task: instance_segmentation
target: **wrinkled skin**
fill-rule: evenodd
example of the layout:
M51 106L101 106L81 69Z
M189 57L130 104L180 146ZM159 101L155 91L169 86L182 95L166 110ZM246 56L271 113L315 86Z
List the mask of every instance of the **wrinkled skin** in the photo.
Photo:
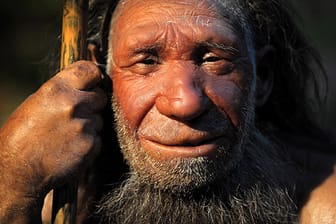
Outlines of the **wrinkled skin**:
M336 222L336 215L335 211L336 205L336 197L335 199L336 191L336 165L334 168L334 172L325 180L317 187L312 191L307 201L303 207L301 211L300 218L300 223L305 224L324 223L331 224Z
M120 146L124 148L124 154L134 172L163 187L178 185L203 185L208 183L199 183L194 172L187 176L174 175L174 165L184 158L185 166L200 159L216 161L214 166L207 176L217 178L221 166L226 170L235 164L244 140L243 134L252 115L250 111L245 111L253 106L251 96L255 77L251 72L253 62L249 60L247 48L233 28L215 13L209 10L207 4L201 2L196 7L193 2L177 3L158 3L154 1L148 1L144 4L141 0L126 4L127 9L116 9L122 11L121 16L115 16L111 33L111 42L110 75L113 81L114 100L118 123L123 122L117 129L126 132L125 136L119 136L125 143ZM164 8L164 17L161 12L155 13L157 7ZM176 173L186 173L186 171L179 171ZM150 13L151 17L145 16Z
M179 160L189 161L204 158L219 162L218 157L223 156L225 168L229 169L238 161L245 134L253 124L254 90L257 77L253 74L254 58L247 54L247 47L242 38L229 24L225 22L203 2L186 1L182 3L160 3L160 9L158 14L157 1L128 1L124 9L128 13L116 15L118 19L112 26L110 69L110 75L113 80L115 111L125 125L123 133L136 147L134 151L123 149L132 169L146 175L160 186L169 183L160 181L170 179L169 166ZM56 75L25 101L12 115L0 131L0 221L6 223L38 223L44 198L49 191L77 175L79 170L90 165L101 147L99 132L102 126L102 119L100 113L106 103L106 95L97 87L102 78L97 66L90 62L78 62ZM331 211L335 204L335 174L315 190L301 214L303 223L315 223L323 217L328 217L327 223L335 223L335 218ZM189 176L191 182L182 182L182 178L175 182L186 186L194 182L193 176ZM219 124L226 129L217 129L213 123ZM144 9L152 11L152 15L144 13ZM226 175L212 170L215 175ZM197 184L207 184L211 179ZM317 210L316 205L326 209ZM145 158L141 162L135 158ZM225 44L225 48L217 46ZM85 203L87 198L81 198ZM164 167L163 171L157 167Z
M18 223L27 223L30 218L38 223L39 216L35 217L31 214L39 214L41 209L44 196L50 190L66 180L72 178L81 168L84 164L88 164L101 147L100 139L98 133L102 126L102 120L100 113L106 103L106 97L102 90L97 87L102 78L99 69L91 62L77 62L58 74L41 87L38 91L28 98L12 115L2 128L0 134L1 144L0 159L1 174L0 193L1 203L0 208L2 221L7 220L7 223L12 223L16 218Z

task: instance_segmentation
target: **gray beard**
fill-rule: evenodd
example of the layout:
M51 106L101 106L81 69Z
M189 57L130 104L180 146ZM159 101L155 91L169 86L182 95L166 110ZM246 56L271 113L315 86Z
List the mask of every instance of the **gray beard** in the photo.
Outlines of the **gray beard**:
M129 131L121 110L114 100L113 110L116 117L118 137L122 151L131 171L127 180L117 186L99 203L97 212L101 218L101 223L160 223L164 224L171 223L228 223L232 224L275 223L297 223L297 209L291 196L294 191L293 181L291 178L295 178L292 167L279 146L274 144L251 125L253 118L253 107L247 105L245 122L237 133L226 122L222 114L212 114L212 118L205 121L212 127L225 127L228 133L234 133L228 145L218 151L222 152L214 159L204 158L178 159L161 163L146 155L136 138L135 134Z
M215 158L202 157L194 158L178 158L163 162L155 160L145 152L135 134L129 130L122 110L114 99L113 102L113 107L115 118L118 138L123 155L130 168L132 175L135 175L139 181L146 184L151 183L157 188L174 192L175 193L187 193L213 182L220 177L226 176L231 169L236 166L242 155L241 149L242 145L246 143L246 135L244 131L246 128L241 127L237 130L219 110L212 111L211 115L205 118L199 118L198 123L205 123L206 126L192 128L206 131L220 127L225 129L230 137L226 145L220 145L217 154ZM249 110L246 114L252 114ZM250 122L246 122L245 126Z
M296 218L291 200L287 192L281 189L274 189L256 185L242 192L239 188L235 194L228 196L227 192L215 193L202 194L190 196L180 195L180 196L160 191L149 186L138 185L136 180L129 179L124 185L107 196L100 206L101 223L124 223L122 224L147 223L178 224L185 223L190 224L209 223L220 224L224 223L237 224L243 224L266 223L270 224L283 223L297 223Z
M291 197L292 189L287 188L288 175L290 166L287 161L281 154L281 150L256 131L249 139L240 162L230 172L208 184L188 191L171 191L167 189L163 189L149 182L145 183L136 173L131 173L128 179L118 186L105 197L99 205L98 210L102 223L160 223L164 224L171 223L228 223L232 224L275 223L297 223L297 209ZM292 172L290 177L295 178Z

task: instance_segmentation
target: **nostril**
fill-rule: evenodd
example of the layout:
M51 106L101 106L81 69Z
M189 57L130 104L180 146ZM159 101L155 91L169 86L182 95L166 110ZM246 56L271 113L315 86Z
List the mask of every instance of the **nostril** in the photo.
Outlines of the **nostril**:
M167 74L164 79L160 94L157 98L155 103L157 108L159 112L166 116L168 116L177 120L189 120L194 118L202 114L206 107L208 99L206 95L203 91L203 83L202 81L203 73L199 73L195 71L195 65L184 62L176 62L175 66Z
M156 106L159 112L164 115L172 118L176 120L184 120L184 121L193 119L197 117L203 113L206 109L208 104L210 103L206 103L209 101L206 96L201 95L196 95L191 98L169 98L165 96L161 96L156 99Z

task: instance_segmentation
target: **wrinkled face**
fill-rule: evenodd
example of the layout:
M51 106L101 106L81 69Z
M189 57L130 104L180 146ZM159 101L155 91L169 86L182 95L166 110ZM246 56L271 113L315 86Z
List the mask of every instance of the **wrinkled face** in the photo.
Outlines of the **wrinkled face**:
M111 26L110 45L110 75L113 81L114 102L119 138L124 155L132 170L146 182L150 182L162 188L173 188L179 190L189 187L193 188L205 185L225 175L227 171L237 163L244 140L248 121L252 119L253 100L250 92L254 82L251 63L242 36L213 9L217 8L204 1L177 1L131 0L118 7Z

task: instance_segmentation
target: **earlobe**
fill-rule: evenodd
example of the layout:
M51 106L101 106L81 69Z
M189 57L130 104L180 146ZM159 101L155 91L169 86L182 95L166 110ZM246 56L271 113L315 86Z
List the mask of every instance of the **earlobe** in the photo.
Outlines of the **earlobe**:
M87 49L87 60L88 60L96 64L105 75L106 73L106 62L105 58L102 53L103 52L99 51L99 47L96 45L92 43L89 43Z
M87 59L90 61L94 62L95 64L99 64L98 59L99 58L97 52L98 52L97 50L97 46L95 44L91 43L89 43L87 49L88 50L87 55Z
M100 47L93 43L88 43L87 52L87 60L89 60L97 64L98 65L105 67L106 65L106 56L100 49Z
M256 96L255 94L256 100L256 106L259 107L263 106L266 103L270 96L272 92L274 80L274 73L272 69L274 66L273 67L274 61L274 48L270 45L266 45L258 50L256 55L257 57L257 77Z
M112 92L112 82L111 78L107 75L106 70L106 66L104 61L103 63L103 58L102 54L98 49L98 48L95 44L91 43L89 43L87 49L87 60L88 60L96 64L99 68L102 73L103 77L104 77L101 83L101 88L110 96Z

